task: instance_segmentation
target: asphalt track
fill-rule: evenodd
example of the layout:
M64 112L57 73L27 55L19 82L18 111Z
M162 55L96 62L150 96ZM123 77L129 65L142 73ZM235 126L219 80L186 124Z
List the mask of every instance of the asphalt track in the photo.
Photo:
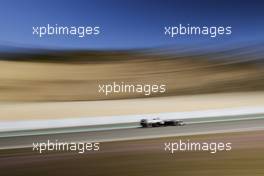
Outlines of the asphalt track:
M226 121L210 122L187 124L186 126L176 127L167 127L145 128L136 128L120 129L110 130L94 131L80 132L68 133L52 134L34 135L22 136L4 137L0 137L0 149L32 147L32 143L41 142L47 142L48 140L52 142L58 141L59 142L95 142L118 141L127 140L146 139L163 137L178 136L194 135L203 134L209 134L229 132L248 131L264 130L264 119L259 118L257 119L251 119L231 121Z

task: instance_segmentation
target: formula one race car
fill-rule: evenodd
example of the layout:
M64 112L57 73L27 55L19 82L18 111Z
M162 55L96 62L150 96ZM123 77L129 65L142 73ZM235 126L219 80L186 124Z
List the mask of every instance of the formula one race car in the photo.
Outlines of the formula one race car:
M160 127L164 126L162 127L169 126L183 126L186 124L182 122L184 121L178 120L173 120L169 119L165 120L162 120L158 118L155 118L151 120L146 119L142 119L140 122L140 125L143 127Z

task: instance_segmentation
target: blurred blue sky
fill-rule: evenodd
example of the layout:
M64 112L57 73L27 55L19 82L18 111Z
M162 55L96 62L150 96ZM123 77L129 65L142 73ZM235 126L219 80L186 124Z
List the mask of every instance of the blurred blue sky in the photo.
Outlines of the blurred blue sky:
M0 0L0 45L4 46L8 45L15 46L46 48L76 48L99 49L124 49L145 48L172 45L193 44L207 42L223 44L230 43L236 43L249 41L260 42L264 41L264 1L260 1L250 0L246 1L224 0L220 1L194 0L152 0L69 0L47 0L43 1L29 0ZM232 35L224 37L216 38L192 36L186 36L178 38L170 38L164 35L164 26L171 25L178 25L178 23L205 26L217 25L232 26ZM42 26L48 24L69 26L88 25L101 26L101 34L96 37L88 37L84 38L55 36L51 37L38 38L32 35L32 26Z

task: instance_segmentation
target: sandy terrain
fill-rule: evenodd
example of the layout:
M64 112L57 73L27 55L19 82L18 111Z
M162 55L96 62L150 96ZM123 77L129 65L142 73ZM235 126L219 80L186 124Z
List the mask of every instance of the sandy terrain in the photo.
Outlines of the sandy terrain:
M225 54L227 60L218 60L210 59L211 55L189 55L185 56L175 55L167 55L150 53L116 52L58 52L51 53L19 54L16 56L1 56L0 65L0 120L64 118L91 116L101 116L167 112L200 110L249 106L259 106L264 105L264 73L262 65L258 62L253 60L246 60L235 58L233 55ZM148 98L142 93L114 93L107 96L98 92L98 84L112 84L113 82L131 84L154 84L158 85L162 84L166 84L166 92L154 94L152 98Z
M264 106L264 92L245 92L241 93L228 93L210 94L178 96L166 97L146 98L132 99L116 100L94 101L65 102L57 102L11 103L0 103L0 120L15 120L38 119L72 118L75 117L104 116L114 115L135 114L170 112L185 111L204 110L213 109L228 108L252 106Z
M124 99L144 97L144 93L117 93L106 96L98 91L99 84L111 84L114 82L119 83L123 82L130 85L142 84L159 85L166 84L166 92L162 93L155 93L150 96L168 96L198 94L226 92L251 91L264 91L264 74L263 67L256 62L242 62L232 62L232 58L229 60L216 60L210 59L210 56L188 56L184 57L176 56L158 56L151 54L147 55L141 54L130 54L122 55L119 53L107 53L102 56L98 56L100 53L92 55L88 52L84 53L66 54L57 56L52 54L45 56L40 55L26 56L19 55L15 60L0 60L0 102L35 101L84 101L95 100ZM33 57L32 59L26 59Z

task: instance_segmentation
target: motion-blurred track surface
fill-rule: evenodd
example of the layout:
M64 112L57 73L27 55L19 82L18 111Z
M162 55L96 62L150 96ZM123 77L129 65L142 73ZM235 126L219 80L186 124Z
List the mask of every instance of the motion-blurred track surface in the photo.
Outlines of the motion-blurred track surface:
M140 128L124 129L97 131L82 132L70 133L54 134L40 135L20 136L16 137L4 137L0 138L0 149L13 148L17 148L32 147L32 142L47 142L47 140L52 141L50 142L57 140L61 142L95 142L118 141L128 140L145 139L174 136L181 136L201 134L210 134L228 132L247 131L264 130L264 119L253 119L249 120L234 121L218 122L205 123L191 124L187 124L186 126L178 127Z

